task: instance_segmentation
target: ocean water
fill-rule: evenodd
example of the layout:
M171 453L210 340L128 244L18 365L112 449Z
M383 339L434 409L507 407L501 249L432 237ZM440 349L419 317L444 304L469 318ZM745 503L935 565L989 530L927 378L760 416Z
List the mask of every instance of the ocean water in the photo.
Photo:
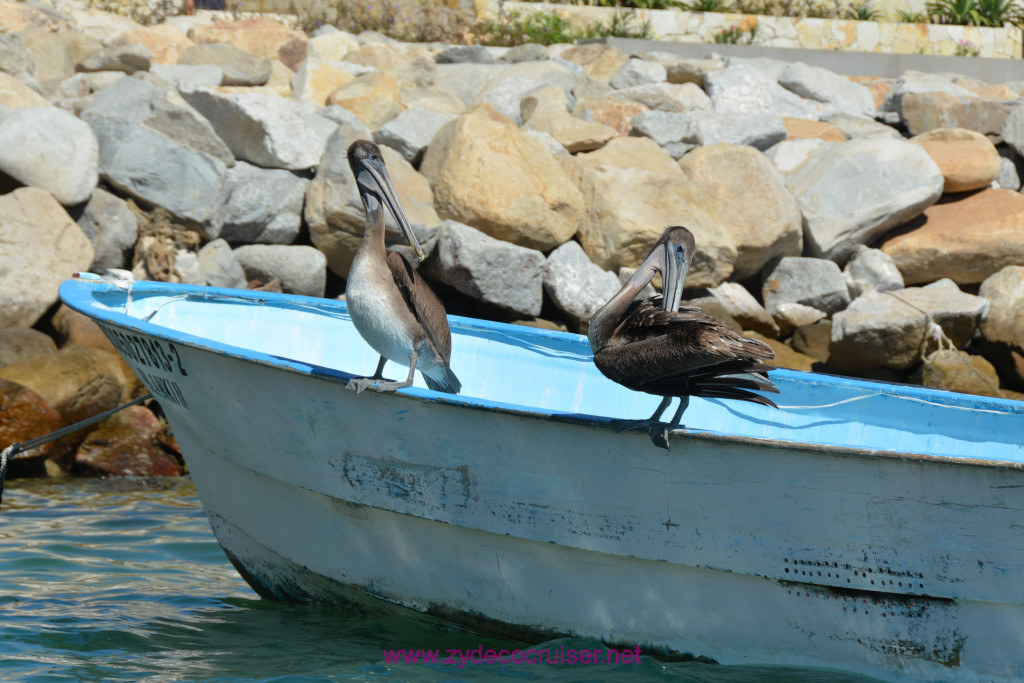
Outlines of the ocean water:
M25 682L88 681L451 681L504 679L538 681L864 681L870 679L832 670L755 666L721 666L698 662L664 662L643 653L639 663L598 665L386 663L382 649L425 648L469 650L473 648L559 650L598 648L597 642L564 639L534 645L495 638L425 616L370 616L321 607L283 605L260 599L235 572L216 543L189 478L145 480L21 480L9 482L0 511L0 680Z

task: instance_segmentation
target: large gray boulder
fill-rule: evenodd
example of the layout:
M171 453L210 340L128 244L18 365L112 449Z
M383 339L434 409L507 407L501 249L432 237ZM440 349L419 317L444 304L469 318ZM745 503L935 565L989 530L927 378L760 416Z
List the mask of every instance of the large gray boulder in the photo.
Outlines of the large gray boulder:
M717 113L746 114L769 112L781 116L812 120L819 120L823 114L838 111L832 105L805 99L781 86L773 76L756 65L744 63L736 64L731 63L726 68L713 71L707 74L705 88Z
M903 302L927 313L930 321L938 325L947 339L956 347L962 347L970 341L990 309L989 301L982 297L962 292L952 279L944 278L923 287L911 287L890 292Z
M523 99L532 92L546 87L545 83L539 80L523 76L514 76L503 79L481 95L481 101L492 104L498 111L508 117L518 125L522 124L521 104Z
M84 72L119 71L128 74L133 74L139 71L148 71L151 66L151 53L145 45L138 43L123 43L111 45L91 54L77 64L77 70Z
M191 65L213 65L219 67L224 75L223 85L258 86L267 83L271 75L272 65L269 59L225 44L194 44L186 48L178 59L178 64Z
M267 245L260 244L242 246L235 249L234 253L248 280L255 279L265 283L278 278L284 292L316 297L323 297L326 283L326 258L321 252L312 247L300 245Z
M397 151L409 162L416 165L438 130L450 121L456 119L455 115L435 112L424 108L413 107L404 111L395 118L384 124L373 136L378 144L386 145Z
M323 148L320 138L301 117L291 102L281 97L250 92L226 93L210 88L193 88L181 90L184 98L211 123L216 132L236 157L262 167L295 170L309 169L319 163Z
M993 363L1010 386L1019 391L1024 391L1024 316L1020 315L1024 307L1024 266L1007 266L983 281L978 293L990 302L990 310L981 327L983 352Z
M843 275L848 287L852 299L870 290L886 291L902 289L905 285L902 276L893 259L882 251L861 245L853 251L852 256L843 269Z
M594 313L619 291L621 285L616 274L602 269L591 261L578 242L570 240L550 253L544 266L543 284L544 290L559 309L565 313L583 329Z
M765 271L762 292L766 310L774 316L781 304L796 303L811 307L827 313L834 313L843 309L850 303L849 293L841 272L836 264L828 260L802 257L784 257Z
M884 292L869 291L852 302L847 309L836 314L832 317L831 340L829 352L829 367L837 371L865 371L877 368L888 368L898 370L909 369L919 362L923 354L922 346L927 328L928 319L927 314Z
M130 266L133 251L138 235L138 218L129 208L125 201L101 188L96 188L78 220L78 224L92 243L95 253L94 259L89 269L93 272L101 273L108 269L123 269Z
M735 114L700 111L681 113L653 110L638 114L632 118L634 134L647 135L664 148L673 143L688 143L696 146L709 145L721 142L739 145L747 145L764 150L785 139L788 134L780 116L767 112L758 112L746 114Z
M542 307L545 257L541 252L495 239L478 230L454 221L442 221L439 231L435 257L430 263L430 272L439 279L471 297L506 310L523 315L538 316Z
M292 244L300 232L305 193L310 181L286 170L266 169L240 161L227 173L226 180L228 191L225 202L212 212L207 229L208 237L219 237L233 244L263 243L270 244Z
M227 165L234 164L234 156L214 130L209 121L184 100L177 91L162 83L139 76L121 79L96 93L90 106L82 113L82 117L93 129L99 141L101 169L112 157L131 129L137 126L144 126L163 135L181 145L187 146L212 157Z
M941 197L944 184L942 172L922 146L907 142L879 139L857 139L835 144L791 176L787 183L800 205L805 221L805 251L811 256L827 258L844 263L856 246L866 243L876 236L919 215Z
M618 90L608 95L614 99L629 100L643 104L653 110L682 113L701 110L711 110L713 105L711 100L701 87L693 83L675 84L662 82L638 85Z
M784 68L778 78L779 84L803 98L831 105L838 111L857 116L872 117L876 109L873 97L868 88L845 77L823 68L808 65L801 62L795 62Z
M734 282L725 282L718 286L709 289L709 293L722 304L728 314L741 325L743 329L749 329L773 338L777 337L780 330L774 319L749 291L741 284Z
M222 239L214 239L200 249L197 256L197 265L203 278L210 286L232 288L246 288L247 279L240 263L228 243Z
M657 62L635 58L631 58L610 80L609 84L616 89L623 89L636 86L667 81L667 73L666 68Z
M66 207L87 201L98 181L98 142L90 126L69 112L56 107L34 107L16 110L0 120L0 171L24 184L39 187L47 191Z

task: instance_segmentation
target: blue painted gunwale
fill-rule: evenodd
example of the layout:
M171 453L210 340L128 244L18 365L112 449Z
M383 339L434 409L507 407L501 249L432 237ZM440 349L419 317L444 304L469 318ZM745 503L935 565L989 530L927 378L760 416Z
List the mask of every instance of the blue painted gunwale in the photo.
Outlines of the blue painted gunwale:
M67 280L60 286L60 297L69 307L94 319L127 330L206 351L329 381L344 383L357 375L202 337L161 325L108 308L123 291L106 282L94 280ZM856 391L897 397L941 407L1024 418L1024 402L939 391L925 387L874 382L838 376L778 369L771 374L779 382L845 392ZM158 297L259 306L307 312L311 310L330 317L347 320L347 305L342 301L296 295L146 281L139 281L133 287L133 301ZM985 465L1024 470L1024 444L1014 441L1017 452L1008 457L956 456L914 451L753 437L701 428L688 430L686 436L692 438L729 441L761 448L792 448L868 457L921 459L974 466ZM587 413L560 411L466 395L449 395L414 386L397 392L406 397L464 408L488 410L569 422L610 430L615 418ZM461 333L485 338L514 336L534 340L540 345L570 353L586 360L591 358L589 343L585 336L449 315L455 342Z

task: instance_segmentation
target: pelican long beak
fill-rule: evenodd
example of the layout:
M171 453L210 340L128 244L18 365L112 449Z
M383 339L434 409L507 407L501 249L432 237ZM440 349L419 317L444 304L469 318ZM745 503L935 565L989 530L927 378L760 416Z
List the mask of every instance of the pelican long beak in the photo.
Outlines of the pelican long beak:
M663 310L673 312L678 310L685 285L685 281L693 254L689 253L685 245L668 241L662 245L659 256L660 263L655 266L662 273L662 280Z
M397 198L385 166L382 162L377 163L370 161L363 164L363 169L369 173L378 189L385 205L395 219L406 238L416 252L421 261L426 257L406 216L402 207Z

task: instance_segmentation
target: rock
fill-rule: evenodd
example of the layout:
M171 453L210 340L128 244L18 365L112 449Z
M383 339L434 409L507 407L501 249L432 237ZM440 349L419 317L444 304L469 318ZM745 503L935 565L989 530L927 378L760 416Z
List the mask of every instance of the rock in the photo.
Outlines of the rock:
M89 240L61 206L49 193L35 187L25 187L0 196L0 243L5 246L0 252L0 328L34 325L58 299L57 292L60 283L75 272L87 270L93 259L94 252Z
M573 113L580 118L602 124L611 128L619 135L628 135L633 128L632 120L636 115L649 110L647 106L638 102L608 98L585 98L577 101Z
M460 115L465 109L465 103L454 95L431 88L410 88L401 91L403 105L408 108L419 107L443 114Z
M65 347L76 344L113 353L117 353L116 349L96 322L87 316L71 309L62 303L51 319L51 323L55 331L61 347Z
M703 88L706 75L711 72L725 67L725 62L720 58L683 59L673 54L662 52L657 52L639 55L646 59L658 62L666 69L666 78L669 83L676 84L692 83Z
M941 172L922 147L910 143L878 139L854 139L831 147L798 172L798 176L786 182L800 204L805 224L805 252L812 256L844 262L856 246L867 243L874 237L918 215L937 200L945 183Z
M980 356L972 355L963 351L952 349L938 351L926 357L913 376L912 381L918 384L944 390L979 395L1001 397L999 389L999 378L992 364Z
M814 323L798 327L794 330L790 343L795 350L808 356L821 363L829 362L831 337L832 321L827 319L823 319Z
M265 84L270 77L272 69L270 60L265 57L250 53L225 44L196 44L185 49L178 60L178 64L195 65L209 64L219 67L224 74L223 85L232 86L256 86Z
M119 80L96 94L90 106L82 113L82 117L93 129L99 141L101 172L105 172L103 167L113 159L123 142L138 124L160 133L176 143L196 150L210 156L226 165L234 164L234 156L207 120L181 97L177 90L137 76Z
M222 86L224 75L220 67L213 65L155 64L150 69L151 73L159 77L175 88L182 87L191 88L209 86Z
M846 135L835 125L822 121L811 121L786 117L782 119L787 135L786 140L801 139L818 139L829 142L842 142L847 139Z
M890 292L905 303L927 313L930 319L940 326L948 339L957 347L965 346L972 338L990 308L989 302L985 298L968 294L961 291L952 280L943 279L923 287L912 287Z
M964 192L984 188L997 179L1002 168L1001 159L994 145L984 135L970 130L940 128L912 137L910 142L921 145L940 169L945 180L943 193Z
M873 120L841 113L822 115L821 121L828 123L838 128L847 139L862 138L877 138L903 140L903 136L895 128Z
M886 293L870 291L853 301L847 309L834 315L832 319L832 335L830 349L829 368L837 372L848 371L863 372L873 368L889 368L899 370L911 368L920 360L927 324L927 315Z
M194 43L182 32L168 24L157 24L128 31L124 36L124 40L128 43L140 44L146 47L150 55L152 65L175 65L185 49Z
M1014 107L1005 120L999 132L1005 142L1020 156L1024 156L1024 110L1019 107Z
M579 227L585 208L582 196L541 143L520 132L514 125L504 124L480 114L469 113L445 125L435 136L424 157L420 170L430 182L438 215L475 227L495 238L530 248L549 250L571 239Z
M230 288L245 288L247 283L245 274L237 258L228 243L223 239L218 238L211 241L201 248L197 257L198 265L203 277L210 286Z
M500 112L520 126L523 122L521 112L521 104L524 97L532 92L545 88L545 84L537 79L518 76L503 79L480 96L481 101L490 103Z
M77 70L85 72L118 71L128 74L133 74L138 71L149 71L151 64L151 55L149 50L146 46L139 43L127 43L107 47L89 56L77 65Z
M1005 267L985 280L978 293L990 303L989 311L981 326L982 350L986 357L993 363L1008 386L1018 390L1024 390L1024 318L1019 314L1024 308L1024 266L1011 265Z
M545 291L558 308L566 314L584 330L593 314L620 290L621 285L616 275L597 266L589 259L578 242L570 240L550 253L544 266L543 284Z
M440 128L457 117L450 114L443 114L416 107L406 110L380 128L373 137L378 144L386 145L396 150L408 161L414 165L418 164L427 147Z
M309 57L296 72L291 82L293 97L301 101L311 102L319 106L324 106L330 94L339 87L351 81L355 78L354 74L335 63L311 57Z
M95 255L89 270L93 272L101 273L108 269L123 269L130 265L133 251L138 234L138 220L125 201L100 188L96 188L84 209L78 221L79 226L92 244Z
M214 88L196 88L182 91L183 98L206 118L237 159L245 160L262 167L295 170L304 170L319 164L323 149L313 131L298 114L290 102L282 98L254 93L226 93Z
M726 143L737 145L747 145L763 150L786 138L787 132L781 118L767 112L752 114L726 114L700 111L687 113L673 113L661 111L650 111L634 116L634 132L652 137L663 146L676 142L692 143L699 146Z
M470 297L521 315L534 316L539 314L542 307L545 257L541 252L492 238L480 231L455 221L444 220L439 228L436 254L430 265L430 271L441 280Z
M372 68L390 75L398 80L399 84L418 87L431 87L435 84L439 68L428 52L418 47L403 50L384 44L367 44L345 56L345 61ZM462 64L470 69L479 68L477 64Z
M820 67L810 66L801 62L795 62L784 68L777 79L779 84L803 98L831 105L837 110L855 116L874 117L876 107L871 93L866 87L838 74Z
M458 45L444 49L434 56L434 62L439 63L447 64L454 63L469 63L490 64L495 62L494 58L484 45Z
M774 314L774 319L780 330L780 337L787 336L796 329L812 325L826 319L828 314L814 307L796 303L789 302L778 304Z
M310 181L285 170L261 168L239 161L227 174L228 194L224 203L214 210L207 224L207 233L211 238L219 237L233 244L261 243L266 244L292 244L298 236L301 226L304 197Z
M132 18L96 9L87 8L85 9L72 9L71 14L77 31L107 44L119 41L130 31L139 29L143 26Z
M1021 184L1021 179L1018 167L1014 160L1000 153L1000 172L996 179L1000 188L1016 191L1019 191Z
M5 32L18 32L33 29L44 29L50 32L66 32L72 27L68 15L40 3L2 2L0 6L0 24Z
M11 365L55 352L57 348L53 339L48 335L31 328L19 327L13 327L0 330L0 367Z
M16 110L0 120L0 171L26 185L36 186L49 192L61 203L68 206L86 201L98 183L98 142L90 127L72 114L59 108L48 106Z
M19 33L21 40L32 57L35 67L33 75L41 82L64 79L74 73L75 67L68 45L61 36L48 30L39 28L31 28Z
M345 59L348 53L356 51L360 48L360 44L352 34L340 30L332 33L317 35L311 35L309 41L309 55L306 59L315 58L322 60L339 61Z
M779 327L765 309L746 288L736 282L725 282L718 286L709 289L709 293L721 302L728 313L744 329L751 329L769 337L776 338L779 334Z
M836 143L827 142L817 138L805 138L801 139L788 139L774 145L765 151L765 155L773 162L778 170L783 174L786 183L789 187L794 177L799 178L802 171L811 161L816 159Z
M855 298L870 290L886 291L904 289L904 282L902 276L893 259L881 250L860 245L855 250L843 270L843 275L850 293L851 298Z
M637 102L656 110L681 113L712 109L712 102L702 89L692 83L677 85L666 83L654 83L618 90L610 94L611 98Z
M667 75L665 67L658 63L635 58L631 58L610 80L609 84L616 89L622 89L652 83L665 82Z
M0 71L10 75L24 82L27 79L34 79L35 63L25 44L19 36L11 34L0 34Z
M715 111L721 114L749 114L770 112L775 115L812 120L819 120L823 114L838 111L833 105L805 99L781 86L773 76L757 65L731 62L726 68L710 72L706 76L705 90L713 103Z
M695 233L697 250L687 278L687 287L705 287L719 284L731 275L737 253L718 213L722 207L716 205L714 186L690 182L670 155L647 138L622 137L611 140L603 149L577 156L570 167L588 208L578 232L579 240L591 260L604 269L616 271L623 267L638 268L667 225L685 225Z
M375 131L400 114L404 109L397 79L392 75L385 73L370 73L359 76L335 89L328 97L327 104L341 106L355 114L371 131Z
M104 179L117 189L145 203L166 209L177 219L191 226L204 226L216 208L223 204L229 188L226 182L227 168L221 161L205 153L183 145L147 126L129 126L126 137L118 141L116 149L101 169Z
M758 274L770 260L777 257L799 255L802 250L802 218L797 202L786 188L782 177L766 157L750 147L722 143L703 146L686 155L678 164L686 181L696 189L703 209L716 218L719 231L729 236L726 240L736 251L732 277L745 278ZM704 225L705 231L712 227Z
M580 65L589 76L598 80L607 82L621 70L629 61L629 57L619 48L599 43L592 43L573 47L561 53L561 58L574 64Z
M981 99L969 90L955 84L947 77L941 74L936 74L908 71L896 80L880 111L896 112L903 119L903 103L905 98L916 93L944 93L955 98L968 98Z
M499 61L507 63L515 63L531 61L539 61L547 59L547 51L544 46L534 43L522 43L511 48L500 57Z
M947 277L962 285L981 282L1004 267L1024 263L1024 196L1011 190L986 189L955 201L939 203L927 208L920 219L911 222L881 245L881 249L893 259L907 284L924 283Z
M586 121L567 113L568 101L563 91L555 85L527 94L522 101L523 125L525 129L547 133L553 137L571 153L591 151L600 147L618 134L615 130L602 124Z
M304 212L312 243L326 255L330 269L341 277L346 277L354 255L361 241L365 222L365 212L346 155L349 144L362 137L359 132L347 126L341 126L328 142L324 158L307 190ZM433 249L440 220L434 208L433 194L429 182L395 151L384 146L381 151L391 179L409 222L427 255ZM417 260L390 213L385 211L386 239L389 245L403 245L395 248L413 262Z
M75 343L49 355L27 360L17 364L0 368L0 379L16 382L32 390L61 414L63 424L70 424L110 409L130 399L141 385L124 361L116 354Z
M24 443L32 439L47 435L61 427L60 413L29 388L8 380L0 379L0 450L16 443ZM15 455L9 465L14 469L18 460L30 460L47 456L53 449L53 443L49 442Z
M769 363L778 367L801 371L812 371L815 359L794 350L784 343L753 331L743 331L743 335L763 342L773 349L775 356Z
M255 279L266 283L276 278L280 280L284 292L323 298L326 281L326 259L323 253L313 247L298 245L258 245L238 246L234 251L248 281Z
M16 78L0 71L0 105L13 108L45 107L50 105L49 101L24 84Z
M308 55L308 39L303 32L289 28L277 20L267 17L257 17L232 21L222 21L214 24L194 27L189 36L197 43L230 45L243 51L264 57L269 60L278 59L290 68L295 69Z
M911 135L917 135L940 128L961 128L971 130L984 135L999 135L1013 107L1002 101L978 98L972 95L957 96L941 92L922 92L905 95L902 99L901 111L902 121Z
M784 257L765 271L762 291L765 307L770 314L774 315L781 304L788 303L803 304L831 314L843 310L850 302L850 297L841 272L835 263L829 260L800 257Z
M152 412L143 405L132 406L101 421L78 448L75 457L76 464L90 472L100 476L132 476L141 477L164 476L179 476L184 473L178 460L161 446L157 436L165 429Z

